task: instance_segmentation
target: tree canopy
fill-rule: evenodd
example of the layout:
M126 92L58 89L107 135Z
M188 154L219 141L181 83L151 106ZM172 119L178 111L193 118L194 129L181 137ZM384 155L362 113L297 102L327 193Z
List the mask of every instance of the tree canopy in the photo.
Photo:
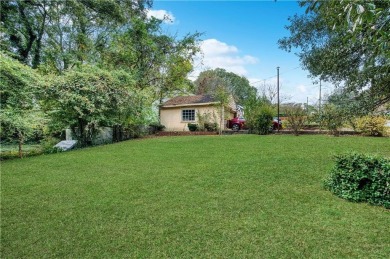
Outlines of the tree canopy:
M298 48L298 55L304 68L308 69L311 75L333 83L348 96L352 96L356 99L367 99L366 103L371 103L371 107L360 107L366 109L372 109L390 100L390 51L389 47L390 15L390 1L355 1L349 0L347 1L300 1L301 7L306 8L306 14L300 16L296 15L289 18L290 23L287 27L291 35L280 40L279 44L281 48L290 51L294 48Z
M2 35L1 46L2 50L8 53L23 63L47 73L62 74L68 69L84 64L95 65L107 70L118 69L125 70L135 78L137 87L143 89L147 87L155 88L155 97L160 99L174 91L188 88L187 74L192 70L192 59L199 50L198 43L200 33L189 34L180 39L163 32L161 28L162 20L147 16L146 11L153 5L151 0L141 0L137 1L127 0L116 1L108 0L91 1L87 0L68 0L64 1L50 0L10 0L1 2L1 31Z
M156 103L166 97L190 89L193 85L187 78L187 74L193 70L192 61L199 50L198 42L201 34L196 32L180 38L168 34L163 31L161 25L163 21L147 15L147 11L152 7L152 0L122 0L118 1L106 0L66 0L62 1L52 0L9 0L0 2L1 13L0 40L2 68L1 88L2 122L16 121L15 113L23 117L30 108L43 109L50 119L50 129L57 132L68 127L77 128L84 144L89 141L89 137L95 128L101 126L140 124L150 123L151 118L157 119L157 113L154 108ZM36 88L37 82L44 82L45 87L40 87L38 93Z
M0 96L1 112L0 116L1 132L1 139L17 139L19 146L19 156L22 157L22 146L24 142L32 134L35 127L40 123L42 118L40 117L37 96L42 87L41 83L41 79L38 73L32 69L9 57L0 52Z
M132 1L128 0L119 1L103 0L96 1L82 0L68 0L64 1L50 0L9 0L0 2L1 12L2 33L4 33L2 41L2 48L14 53L17 58L24 63L36 68L43 63L48 64L61 71L75 63L89 61L95 57L98 50L103 47L109 39L111 32L120 29L124 26L128 26L128 22L133 16L146 17L145 8L151 6L151 2L147 0Z
M236 102L237 103L243 105L248 98L253 95L256 95L256 88L252 87L249 82L247 78L238 75L232 72L229 72L221 68L217 68L213 70L207 70L200 73L198 77L194 82L195 88L195 92L198 94L211 94L216 93L218 89L223 89L232 95Z
M120 70L115 70L110 72L91 66L82 66L69 71L60 77L55 77L53 82L49 84L45 91L44 106L49 112L55 127L59 130L69 127L78 135L84 144L88 144L95 130L101 126L125 125L129 117L136 116L140 108L139 100L148 98L135 88L135 82L129 74ZM146 102L144 104L151 104Z

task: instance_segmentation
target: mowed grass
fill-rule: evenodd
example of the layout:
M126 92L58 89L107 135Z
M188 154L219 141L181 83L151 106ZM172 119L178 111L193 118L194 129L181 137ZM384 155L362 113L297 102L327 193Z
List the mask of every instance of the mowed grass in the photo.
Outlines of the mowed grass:
M322 182L333 165L332 155L353 150L390 157L390 138L311 136L277 136L236 135L220 136L167 137L130 141L69 152L2 162L1 170L1 258L51 258L56 257L79 258L175 258L306 258L388 258L390 251L390 212L384 208L363 203L353 203L340 199L323 189Z

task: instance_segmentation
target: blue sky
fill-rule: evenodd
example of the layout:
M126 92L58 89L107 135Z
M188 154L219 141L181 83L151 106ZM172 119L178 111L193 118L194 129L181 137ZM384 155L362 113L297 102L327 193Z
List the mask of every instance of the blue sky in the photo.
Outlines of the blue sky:
M265 84L276 84L276 67L280 66L280 80L282 100L286 102L305 102L309 97L309 104L315 104L318 100L319 86L313 84L312 79L308 78L308 72L301 69L298 57L293 53L286 52L278 48L277 40L290 34L285 28L288 23L288 18L296 13L300 14L304 13L304 9L300 8L296 1L274 1L270 0L264 1L168 1L156 0L149 14L159 18L165 16L171 19L164 24L164 31L172 35L177 35L179 38L188 33L203 32L201 46L203 54L195 61L195 69L190 78L195 79L199 72L206 69L220 67L248 78L254 87L261 87L266 79ZM324 85L323 93L329 93L332 87Z

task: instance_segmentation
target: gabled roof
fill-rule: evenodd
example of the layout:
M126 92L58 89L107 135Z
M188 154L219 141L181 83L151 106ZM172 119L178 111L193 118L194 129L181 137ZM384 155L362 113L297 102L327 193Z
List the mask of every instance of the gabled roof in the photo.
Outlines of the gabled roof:
M215 98L209 95L195 95L191 96L178 96L171 99L162 104L161 107L177 107L195 105L202 105L213 104L218 103Z

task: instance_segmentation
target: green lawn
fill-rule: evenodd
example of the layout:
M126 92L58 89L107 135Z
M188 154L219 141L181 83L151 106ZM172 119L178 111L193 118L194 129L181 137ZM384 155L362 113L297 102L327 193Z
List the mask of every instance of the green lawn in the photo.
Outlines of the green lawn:
M164 258L168 257L227 258L338 258L342 257L359 258L388 258L390 251L390 211L383 208L362 203L352 203L338 198L322 188L322 182L332 166L332 155L347 151L357 151L390 156L390 138L311 136L278 136L235 135L223 136L165 137L131 141L62 153L2 162L1 173L1 258L20 258L25 257L44 258L63 257L72 258L99 257L112 258L133 257Z

